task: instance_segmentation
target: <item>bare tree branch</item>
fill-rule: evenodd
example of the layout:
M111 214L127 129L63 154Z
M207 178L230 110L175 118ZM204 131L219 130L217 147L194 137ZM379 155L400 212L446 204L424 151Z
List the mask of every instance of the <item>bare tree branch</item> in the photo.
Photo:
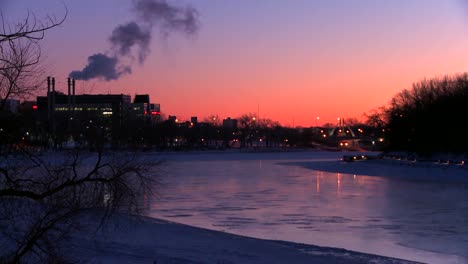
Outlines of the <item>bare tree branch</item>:
M117 210L133 211L138 209L143 194L151 194L153 189L158 183L154 169L158 162L149 162L135 156L127 156L123 154L106 155L99 153L95 156L84 155L77 151L62 154L59 161L51 157L44 159L26 152L22 155L6 158L0 161L0 191L0 215L10 216L14 219L23 218L31 220L30 224L18 223L12 220L11 225L19 225L10 237L17 239L18 246L8 262L15 263L26 255L39 255L44 254L41 248L53 231L83 212L93 209L100 209L103 214L101 221L101 226L111 214ZM23 225L28 226L25 230Z
M11 98L18 98L23 99L34 94L35 91L42 85L44 70L40 67L41 51L39 41L44 38L45 32L62 24L65 20L68 14L66 6L64 16L59 19L48 15L44 20L38 20L35 16L28 12L27 16L13 28L5 22L3 15L1 15L1 20L2 26L0 32L0 110L4 109L7 100Z
M59 19L56 18L49 15L42 21L39 21L33 14L33 18L31 19L31 14L32 13L28 12L27 16L12 29L6 25L4 19L3 14L0 14L2 21L2 30L0 33L0 44L6 41L10 41L23 38L33 41L41 40L45 37L45 32L64 23L68 15L68 10L65 5L65 14Z

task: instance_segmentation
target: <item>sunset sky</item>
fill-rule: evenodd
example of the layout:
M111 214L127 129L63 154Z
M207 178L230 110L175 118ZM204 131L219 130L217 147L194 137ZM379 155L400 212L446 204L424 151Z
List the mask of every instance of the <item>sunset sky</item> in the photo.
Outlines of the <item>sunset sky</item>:
M132 67L132 73L123 75L116 80L93 79L86 81L77 81L78 92L95 93L122 93L131 95L149 93L153 102L160 103L162 112L167 115L174 115L183 120L197 115L200 121L211 114L234 118L249 112L278 121L287 126L315 126L317 116L319 125L329 122L336 123L338 117L363 119L363 114L386 104L395 94L418 80L466 71L468 58L468 1L460 0L200 0L167 1L168 5L183 9L190 5L198 13L198 31L191 33L175 30L162 34L158 26L152 27L152 35L146 59L141 63L136 59L127 58L124 63ZM88 62L88 56L110 51L109 38L116 27L134 20L133 0L0 0L0 6L4 19L11 24L27 15L28 10L41 19L48 14L61 17L68 8L68 17L60 27L49 31L42 43L44 61L49 74L57 79L59 88L65 91L66 79L71 72L83 70Z

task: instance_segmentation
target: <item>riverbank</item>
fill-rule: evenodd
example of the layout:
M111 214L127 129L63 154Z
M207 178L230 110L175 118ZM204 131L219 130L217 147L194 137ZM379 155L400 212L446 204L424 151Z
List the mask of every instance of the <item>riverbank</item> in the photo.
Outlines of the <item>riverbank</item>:
M337 263L358 264L362 263L403 264L418 263L403 260L362 253L336 248L323 247L280 241L264 240L241 236L189 226L158 219L125 215L115 215L104 228L95 233L94 231L100 221L94 216L87 216L81 223L88 223L72 235L72 239L62 244L61 251L66 252L69 259L78 263L111 263L118 264L122 263L145 264L186 263L191 264L200 263L227 264L240 263L244 264L265 263L271 264L300 263L330 264Z
M410 180L415 180L441 182L452 182L468 183L468 167L464 161L466 156L444 155L435 155L430 158L424 158L415 157L411 155L401 156L390 154L384 155L380 153L352 153L350 154L344 153L342 159L328 161L312 162L292 162L288 165L298 165L308 169L338 173L355 174L371 176L377 176L393 178L400 178Z

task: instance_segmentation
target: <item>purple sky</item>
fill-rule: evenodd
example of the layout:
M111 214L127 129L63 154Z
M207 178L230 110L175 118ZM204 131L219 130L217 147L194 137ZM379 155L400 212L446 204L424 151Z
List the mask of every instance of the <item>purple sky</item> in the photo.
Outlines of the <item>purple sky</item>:
M420 79L465 71L468 42L468 5L463 0L395 0L391 1L377 0L255 0L190 0L184 1L166 1L169 5L183 9L190 6L197 11L199 29L192 35L177 29L167 35L162 34L159 26L151 27L151 39L144 62L139 64L137 47L132 48L133 59L127 56L118 62L132 67L132 74L123 74L116 80L92 79L88 81L78 81L78 91L98 93L150 94L152 101L161 104L163 114L177 115L181 120L196 116L201 120L211 114L234 117L250 112L279 121L285 125L315 126L317 116L320 124L336 121L337 117L349 117L362 118L362 114L386 104L393 95ZM1 12L8 23L26 16L28 10L41 19L47 14L60 17L67 6L68 16L64 24L48 33L42 45L48 72L64 85L70 71L82 71L91 55L108 52L112 46L108 40L115 28L135 20L136 15L132 8L132 0L63 0L0 0Z

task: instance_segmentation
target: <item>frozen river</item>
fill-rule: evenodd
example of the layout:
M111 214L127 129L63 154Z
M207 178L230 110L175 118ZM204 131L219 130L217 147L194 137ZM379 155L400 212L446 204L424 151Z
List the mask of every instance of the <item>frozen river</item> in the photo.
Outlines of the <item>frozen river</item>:
M148 215L186 224L253 237L343 248L357 251L430 263L468 263L468 183L442 181L424 181L406 178L401 175L415 173L411 167L400 166L399 171L391 170L397 177L368 176L343 172L322 171L305 166L310 162L330 164L335 168L344 153L316 152L293 152L289 153L212 153L166 154L160 158L167 161L162 168L162 185L158 189L158 195L147 203ZM457 168L453 173L466 174L466 169Z

